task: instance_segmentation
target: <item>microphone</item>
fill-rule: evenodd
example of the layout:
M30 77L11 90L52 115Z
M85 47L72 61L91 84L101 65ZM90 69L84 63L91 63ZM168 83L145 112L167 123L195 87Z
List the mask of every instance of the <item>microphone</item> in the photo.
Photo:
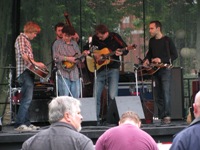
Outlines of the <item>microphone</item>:
M92 43L92 36L90 36L88 37L89 49L91 47Z
M138 56L136 56L139 61L140 64L143 64L143 60Z

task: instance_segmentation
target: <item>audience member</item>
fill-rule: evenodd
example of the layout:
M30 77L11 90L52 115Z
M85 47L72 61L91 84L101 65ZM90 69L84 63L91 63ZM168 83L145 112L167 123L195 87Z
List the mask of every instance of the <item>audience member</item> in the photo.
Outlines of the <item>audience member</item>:
M189 126L176 135L174 139L173 140L172 145L170 149L171 150L199 150L200 148L200 129L200 91L196 94L195 99L195 100L193 104L194 112L193 110L195 118Z
M94 147L92 141L87 137L79 132L81 129L81 122L83 118L81 114L80 105L80 101L74 98L66 96L59 96L61 97L57 97L50 102L49 107L49 120L51 124L51 126L47 129L41 131L35 135L24 142L22 146L22 150L67 150L65 149L72 150L94 150Z
M99 138L96 143L96 150L143 150L158 150L157 144L151 136L142 130L140 128L141 122L137 114L131 111L130 111L123 113L119 122L119 126L109 129L104 133Z

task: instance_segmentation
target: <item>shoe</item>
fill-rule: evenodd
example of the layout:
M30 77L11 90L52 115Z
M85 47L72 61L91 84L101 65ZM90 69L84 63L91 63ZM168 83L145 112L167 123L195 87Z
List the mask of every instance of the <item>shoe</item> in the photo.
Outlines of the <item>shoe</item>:
M36 126L32 124L30 124L29 127L30 128L33 130L39 130L41 128L38 126Z
M25 125L21 125L13 130L16 130L14 131L25 132L32 131L32 128L29 127Z
M162 119L162 123L166 124L170 124L171 122L171 118L169 117L165 117Z

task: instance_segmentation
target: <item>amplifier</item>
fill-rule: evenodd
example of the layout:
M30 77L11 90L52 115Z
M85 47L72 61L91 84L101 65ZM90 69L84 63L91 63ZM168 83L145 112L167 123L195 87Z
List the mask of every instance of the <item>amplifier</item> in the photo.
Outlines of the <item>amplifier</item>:
M55 97L54 86L53 84L41 83L37 83L36 85L35 83L33 94L33 99L48 99L54 97Z

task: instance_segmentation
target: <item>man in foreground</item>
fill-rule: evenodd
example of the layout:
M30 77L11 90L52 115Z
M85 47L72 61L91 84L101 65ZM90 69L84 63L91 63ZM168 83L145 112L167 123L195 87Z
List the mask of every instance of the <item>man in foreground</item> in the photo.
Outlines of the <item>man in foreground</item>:
M91 140L87 137L80 133L79 132L81 129L81 123L83 118L80 112L80 101L74 98L66 96L59 96L61 97L57 97L50 102L49 107L49 120L51 124L49 128L42 131L38 133L24 142L22 146L22 150L42 150L46 149L51 150L67 150L65 149L74 150L94 150L93 144Z
M194 110L194 114L195 118L191 124L185 129L181 131L181 132L177 134L173 140L172 145L170 149L171 150L199 150L200 146L200 127L200 91L196 94L195 98L195 102L193 104Z
M96 150L143 150L158 150L158 149L157 145L152 137L148 134L142 130L140 128L141 122L137 114L131 111L130 111L123 113L119 122L119 126L111 128L112 129L107 130L104 134L100 136L96 143L96 147L95 145Z

